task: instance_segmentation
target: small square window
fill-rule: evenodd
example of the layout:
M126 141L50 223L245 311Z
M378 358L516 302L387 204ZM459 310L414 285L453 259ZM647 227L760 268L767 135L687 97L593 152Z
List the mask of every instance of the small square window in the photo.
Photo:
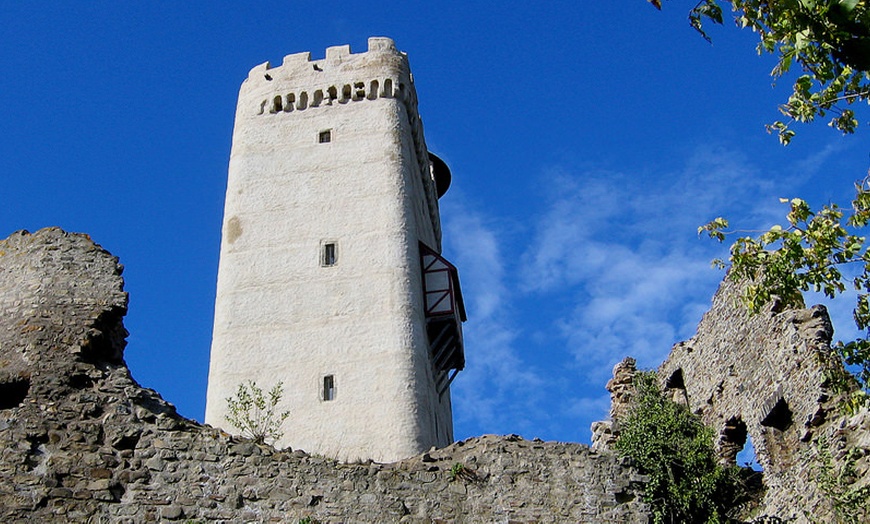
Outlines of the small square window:
M337 262L337 246L335 242L327 242L322 244L321 265L325 267L334 266Z
M331 130L325 130L318 133L318 143L327 143L331 142Z
M328 375L323 377L323 381L322 398L325 401L331 401L335 400L335 381L333 375Z

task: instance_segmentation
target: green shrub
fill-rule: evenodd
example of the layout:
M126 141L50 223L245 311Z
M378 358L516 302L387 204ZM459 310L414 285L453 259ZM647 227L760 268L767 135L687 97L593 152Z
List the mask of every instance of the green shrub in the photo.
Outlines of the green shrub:
M861 451L855 448L847 450L844 457L839 463L834 460L830 444L826 438L820 438L815 447L816 453L814 467L817 482L821 490L828 498L833 506L836 522L846 524L855 524L866 523L870 518L870 486L855 486L856 482L860 476L856 469L857 460L861 457Z
M633 379L636 390L634 405L625 420L620 421L620 434L615 444L616 450L624 456L630 457L641 472L648 476L644 499L650 506L655 524L674 523L720 523L729 521L726 512L737 504L743 493L738 467L724 467L719 464L713 445L714 432L684 406L662 396L655 373L651 372L638 372Z
M243 435L250 438L257 443L264 443L268 440L273 442L278 440L284 435L280 428L289 415L289 411L277 412L276 409L283 395L283 383L279 381L266 395L253 381L248 381L239 385L234 397L227 398L228 408L227 421L239 429Z

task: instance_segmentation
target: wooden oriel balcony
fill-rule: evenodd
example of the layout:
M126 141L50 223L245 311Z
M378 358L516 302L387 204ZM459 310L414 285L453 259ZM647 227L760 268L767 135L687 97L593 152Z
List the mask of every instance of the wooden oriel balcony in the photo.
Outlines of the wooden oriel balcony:
M453 265L425 244L420 243L420 247L427 327L430 355L439 395L443 394L465 365L464 347L462 336L462 322L467 320L457 270Z

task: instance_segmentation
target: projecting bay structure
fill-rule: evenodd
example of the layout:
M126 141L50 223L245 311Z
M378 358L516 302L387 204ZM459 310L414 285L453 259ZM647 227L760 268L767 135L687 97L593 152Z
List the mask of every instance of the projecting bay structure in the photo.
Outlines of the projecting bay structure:
M444 162L427 150L407 57L389 38L369 38L367 52L352 54L349 46L329 47L323 60L312 60L309 53L289 54L278 68L266 63L252 69L241 87L237 108L225 206L205 421L236 433L226 420L227 400L240 384L252 379L265 391L281 380L285 389L280 409L290 411L279 446L288 446L344 460L394 461L452 442L452 412L449 385L465 364L461 325L465 315L456 268L441 256L441 231L438 200L450 185L451 173Z

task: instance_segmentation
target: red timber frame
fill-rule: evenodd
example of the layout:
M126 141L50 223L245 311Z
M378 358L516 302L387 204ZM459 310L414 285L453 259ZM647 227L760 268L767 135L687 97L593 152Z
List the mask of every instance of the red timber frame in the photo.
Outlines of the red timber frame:
M464 348L461 323L466 320L466 315L460 287L457 268L423 243L420 243L420 250L424 296L424 304L431 359L439 396L445 392L465 364Z

